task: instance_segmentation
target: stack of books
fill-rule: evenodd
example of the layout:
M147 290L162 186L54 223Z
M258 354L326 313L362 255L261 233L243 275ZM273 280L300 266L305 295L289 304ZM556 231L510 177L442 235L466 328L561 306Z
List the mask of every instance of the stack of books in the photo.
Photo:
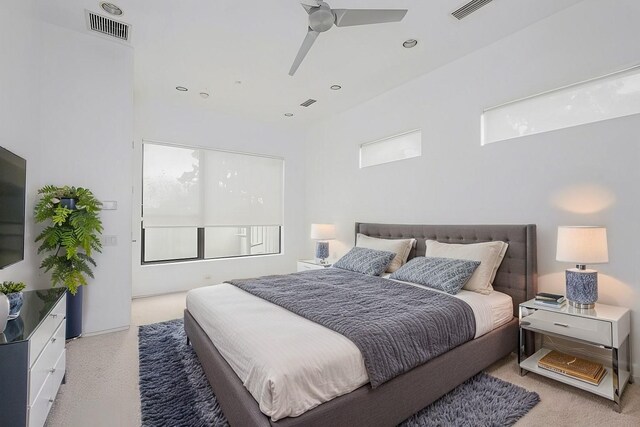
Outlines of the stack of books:
M563 308L566 304L566 299L564 295L555 294L547 293L538 293L535 298L535 304L546 307L555 308Z
M567 354L553 350L538 361L538 366L542 368L595 385L599 385L602 380L605 376L607 371L602 364L596 363Z

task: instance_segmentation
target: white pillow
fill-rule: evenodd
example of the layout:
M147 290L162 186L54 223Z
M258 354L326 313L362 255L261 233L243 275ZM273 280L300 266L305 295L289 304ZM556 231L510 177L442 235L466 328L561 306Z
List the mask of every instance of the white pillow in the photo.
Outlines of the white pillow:
M506 242L499 241L471 244L452 244L442 243L432 240L426 240L426 257L439 257L480 261L481 263L464 286L463 289L477 292L483 294L488 294L493 290L492 283L494 279L508 247Z
M416 244L416 239L385 239L375 238L358 233L356 240L356 247L360 247L372 249L393 252L397 254L388 266L386 271L390 273L394 272L406 263L407 259L412 248Z

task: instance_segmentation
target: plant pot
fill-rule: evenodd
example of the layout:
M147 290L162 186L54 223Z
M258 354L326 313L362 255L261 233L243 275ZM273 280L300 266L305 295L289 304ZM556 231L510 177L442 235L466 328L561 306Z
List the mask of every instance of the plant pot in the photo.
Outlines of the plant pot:
M10 305L10 311L8 317L9 321L15 319L19 316L23 303L23 292L15 292L7 295Z
M76 209L76 199L70 198L61 198L60 201L60 205L67 208L67 209L74 210Z
M67 289L66 312L66 339L71 339L80 337L82 334L82 324L83 302L83 290L84 286L78 286L76 295L72 295Z
M0 293L0 333L4 331L7 323L10 309L10 304L8 298L2 293Z

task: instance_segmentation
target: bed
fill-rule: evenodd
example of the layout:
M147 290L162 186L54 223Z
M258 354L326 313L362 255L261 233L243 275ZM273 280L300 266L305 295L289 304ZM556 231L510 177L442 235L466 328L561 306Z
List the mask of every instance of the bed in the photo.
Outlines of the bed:
M494 289L509 296L513 303L511 309L512 317L498 327L374 388L364 380L356 389L319 405L299 415L274 420L262 412L259 404L236 373L238 368L229 364L223 355L209 337L211 325L200 325L188 308L185 312L185 329L225 414L232 425L247 426L321 426L329 425L346 426L395 425L434 401L470 377L516 349L517 345L517 305L536 295L536 249L535 226L531 225L402 225L357 223L355 232L378 238L414 238L418 241L408 258L424 255L426 239L449 243L475 243L500 240L510 244L494 281Z

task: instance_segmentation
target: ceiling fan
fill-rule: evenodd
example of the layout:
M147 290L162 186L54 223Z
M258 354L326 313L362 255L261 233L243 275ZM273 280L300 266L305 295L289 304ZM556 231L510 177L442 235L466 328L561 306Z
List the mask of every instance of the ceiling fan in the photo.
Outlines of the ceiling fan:
M335 25L339 27L373 24L379 23L398 22L402 20L408 11L405 9L332 9L326 2L318 0L306 0L302 3L302 7L307 11L309 18L308 32L295 59L289 72L289 76L293 76L309 51L320 33L328 31Z

